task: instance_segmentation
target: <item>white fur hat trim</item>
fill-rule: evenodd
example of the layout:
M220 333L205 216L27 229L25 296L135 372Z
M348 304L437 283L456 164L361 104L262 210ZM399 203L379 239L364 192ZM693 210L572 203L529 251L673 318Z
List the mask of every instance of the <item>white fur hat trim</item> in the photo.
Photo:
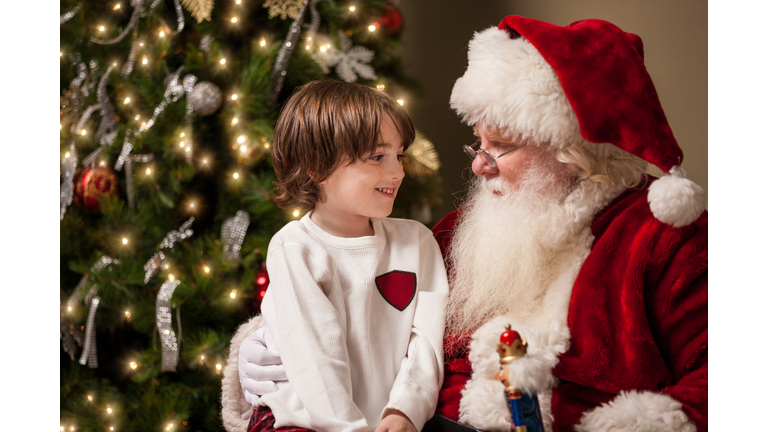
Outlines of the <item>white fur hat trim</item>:
M705 208L705 195L701 187L687 178L685 170L677 165L670 169L669 175L663 176L651 184L648 193L648 201L653 215L662 222L677 227L685 226L693 222L701 215Z

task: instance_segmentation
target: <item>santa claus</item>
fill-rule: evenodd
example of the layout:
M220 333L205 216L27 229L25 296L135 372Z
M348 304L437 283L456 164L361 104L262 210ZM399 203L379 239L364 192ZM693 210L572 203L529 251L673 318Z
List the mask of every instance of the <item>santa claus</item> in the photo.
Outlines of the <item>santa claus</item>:
M707 431L707 359L707 217L702 189L685 178L680 151L644 65L642 39L602 20L583 20L564 27L517 16L508 16L499 25L476 34L469 45L467 72L455 83L450 106L475 130L478 141L465 147L475 174L465 205L439 222L433 230L446 260L451 285L445 341L445 377L436 414L482 430L510 430L510 416L503 397L503 385L493 377L500 367L496 344L507 323L527 341L527 355L509 371L508 381L518 389L538 396L545 428L550 431ZM255 334L259 319L244 324L233 339L222 399L224 424L232 432L251 416L243 395L262 394L275 384L249 376L250 365L243 365L238 379L238 350L261 349L264 365L279 363L276 352L264 349L266 337ZM649 162L668 174L657 180L644 173ZM270 378L280 378L278 365L272 367Z

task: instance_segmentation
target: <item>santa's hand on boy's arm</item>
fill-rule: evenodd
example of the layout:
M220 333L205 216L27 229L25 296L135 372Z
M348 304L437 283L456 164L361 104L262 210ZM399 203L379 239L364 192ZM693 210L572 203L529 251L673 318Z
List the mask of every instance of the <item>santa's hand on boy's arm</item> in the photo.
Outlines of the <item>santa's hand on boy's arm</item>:
M240 345L238 370L240 383L246 399L252 406L263 395L275 392L279 389L274 382L287 380L284 367L269 329L265 325L246 337Z
M374 432L418 432L415 426L405 414L398 410L392 409L380 422Z

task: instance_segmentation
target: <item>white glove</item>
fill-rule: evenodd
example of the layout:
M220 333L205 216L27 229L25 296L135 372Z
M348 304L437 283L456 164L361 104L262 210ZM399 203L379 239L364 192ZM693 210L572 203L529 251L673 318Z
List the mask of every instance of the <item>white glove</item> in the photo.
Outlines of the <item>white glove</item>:
M246 399L252 406L256 404L260 396L278 391L275 381L283 381L287 380L284 367L269 329L265 326L247 336L240 345L238 369L240 383Z

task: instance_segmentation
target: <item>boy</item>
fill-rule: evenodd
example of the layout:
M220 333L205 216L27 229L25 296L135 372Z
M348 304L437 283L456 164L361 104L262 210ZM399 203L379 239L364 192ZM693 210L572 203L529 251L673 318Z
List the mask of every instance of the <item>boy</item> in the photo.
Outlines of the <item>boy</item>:
M271 239L266 262L272 283L262 302L262 314L278 348L289 380L280 389L259 399L248 429L252 432L290 426L290 430L346 431L417 431L433 415L442 382L444 311L448 288L442 257L430 231L417 221L387 219L404 175L400 159L415 135L414 125L404 110L383 92L362 85L333 81L320 81L301 86L287 102L276 125L272 159L279 182L276 200L283 207L301 206L310 210L301 220L289 223Z

